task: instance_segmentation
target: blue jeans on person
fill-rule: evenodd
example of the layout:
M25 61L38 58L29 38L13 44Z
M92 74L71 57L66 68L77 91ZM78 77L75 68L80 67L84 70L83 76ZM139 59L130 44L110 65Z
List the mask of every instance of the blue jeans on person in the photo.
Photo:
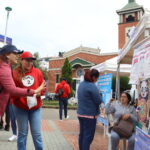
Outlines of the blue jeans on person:
M68 102L68 98L59 98L59 117L61 121L62 119L62 113L64 107L64 115L66 119L67 117L67 110Z
M118 146L120 138L120 137L115 131L111 130L111 142L112 150L118 150ZM128 149L126 150L134 150L135 136L134 132L131 137L128 139L127 138L128 142Z
M26 110L19 108L18 108L14 106L14 108L18 125L18 138L17 142L18 150L26 150L26 144L28 132L28 123L30 124L30 128L32 137L33 139L35 150L43 150L43 145L41 133L41 108L39 108L35 110Z
M16 116L14 111L13 104L9 104L9 110L10 116L11 124L13 135L17 135L17 129L16 120Z
M90 145L92 142L94 137L96 126L96 119L92 119L88 118L78 117L80 126L79 142L79 150L88 150L90 149Z

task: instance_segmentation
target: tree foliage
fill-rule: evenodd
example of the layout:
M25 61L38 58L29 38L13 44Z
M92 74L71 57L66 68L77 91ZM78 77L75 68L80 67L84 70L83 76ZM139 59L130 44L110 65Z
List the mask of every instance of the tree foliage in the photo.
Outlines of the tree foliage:
M35 60L34 61L34 66L39 69L40 69L43 74L45 80L48 80L48 73L46 69L40 67L39 53L37 52L36 52L32 55L37 59Z
M64 78L65 78L70 85L71 85L72 81L72 67L68 59L69 58L66 58L63 66L61 72L61 79Z
M61 79L64 78L65 78L70 86L72 85L72 67L68 59L69 58L66 58L63 66L61 72ZM75 93L72 87L71 90L70 97L74 96L74 92Z
M131 85L127 83L129 83L129 77L125 76L120 76L120 92L122 92L126 90L130 90L131 89ZM112 87L113 91L115 91L116 83L116 77L113 77L112 83Z

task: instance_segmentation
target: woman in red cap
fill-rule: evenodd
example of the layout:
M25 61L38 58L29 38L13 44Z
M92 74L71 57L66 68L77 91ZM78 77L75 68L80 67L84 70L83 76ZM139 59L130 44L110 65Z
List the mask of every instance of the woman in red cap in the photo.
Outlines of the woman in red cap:
M45 87L45 82L41 83L41 85L37 86L37 88L33 90L28 88L20 88L16 87L16 86L13 80L10 65L18 63L17 62L18 58L18 54L22 53L23 52L19 50L13 45L4 45L0 50L0 117L3 116L6 106L8 102L10 95L19 96L31 96L35 94L40 93Z
M33 139L34 145L36 150L43 150L43 144L41 134L41 110L42 102L40 96L44 94L45 90L39 94L35 95L32 97L21 97L14 99L13 103L14 105L14 109L18 125L18 138L17 142L18 146L18 150L26 150L26 143L28 132L28 122L30 125L31 132ZM36 89L44 80L42 73L40 70L34 67L33 66L33 60L37 59L31 54L32 53L25 51L27 52L22 53L20 57L21 58L20 63L20 64L13 72L13 77L15 82L17 86L23 88Z

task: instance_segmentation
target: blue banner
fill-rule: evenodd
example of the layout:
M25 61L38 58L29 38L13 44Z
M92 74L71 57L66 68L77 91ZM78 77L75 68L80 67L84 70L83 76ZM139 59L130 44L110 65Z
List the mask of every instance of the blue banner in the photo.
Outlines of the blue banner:
M12 44L12 38L6 37L6 43L8 44ZM0 35L0 42L4 42L4 36L2 35Z
M144 131L137 127L136 128L135 143L134 150L150 150L150 136L144 132Z
M102 98L105 105L107 104L112 96L112 78L113 76L111 72L110 74L106 74L99 76L97 83L96 83L101 94L102 94Z

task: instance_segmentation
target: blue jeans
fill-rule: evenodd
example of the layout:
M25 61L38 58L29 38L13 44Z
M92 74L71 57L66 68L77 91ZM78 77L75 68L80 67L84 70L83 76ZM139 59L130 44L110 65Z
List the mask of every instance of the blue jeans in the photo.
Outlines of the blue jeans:
M120 137L115 131L111 130L111 142L112 150L118 150L118 146L120 138ZM133 132L132 136L128 139L128 149L126 150L134 150L135 135Z
M94 137L96 126L96 119L92 119L80 117L78 117L80 126L79 142L79 150L88 150L90 149L90 145L92 142Z
M35 150L43 150L43 145L41 133L41 108L39 108L35 110L26 110L19 108L18 108L14 106L14 108L18 125L18 138L17 142L18 150L26 150L26 144L28 132L28 123L29 121L31 133L33 140L35 148Z
M59 98L59 117L61 121L62 119L62 113L64 107L64 115L66 119L67 115L67 110L68 102L68 98Z
M17 129L16 120L16 116L14 111L13 104L9 104L9 110L10 116L11 124L13 135L17 135Z

